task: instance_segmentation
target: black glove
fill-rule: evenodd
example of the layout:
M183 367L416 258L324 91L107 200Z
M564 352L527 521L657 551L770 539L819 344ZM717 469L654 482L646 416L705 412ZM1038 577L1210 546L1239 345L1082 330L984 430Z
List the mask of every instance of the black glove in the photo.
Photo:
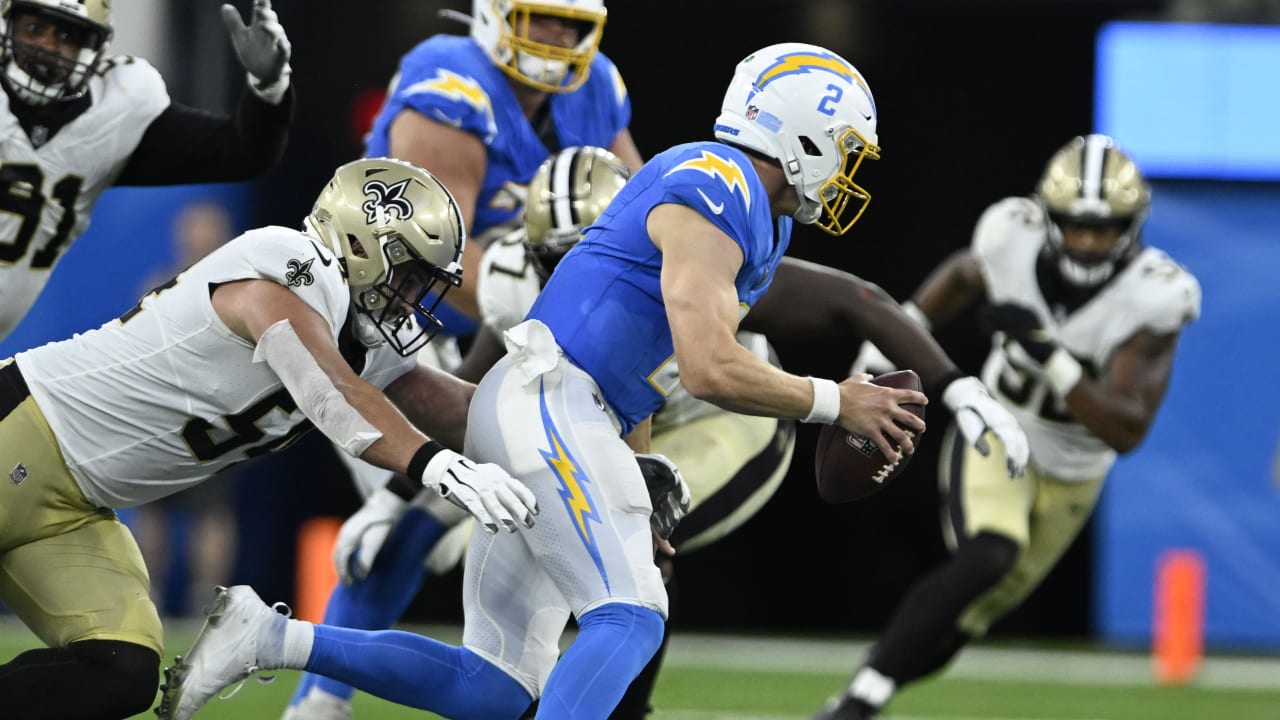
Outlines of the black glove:
M981 320L988 330L1002 332L1011 340L1019 344L1029 357L1043 366L1059 347L1050 333L1045 329L1041 320L1032 309L1013 303L987 305L981 312Z
M652 503L651 527L655 533L665 540L669 539L680 519L689 511L691 504L691 494L687 485L676 466L665 456L658 454L637 454L636 459L642 472Z

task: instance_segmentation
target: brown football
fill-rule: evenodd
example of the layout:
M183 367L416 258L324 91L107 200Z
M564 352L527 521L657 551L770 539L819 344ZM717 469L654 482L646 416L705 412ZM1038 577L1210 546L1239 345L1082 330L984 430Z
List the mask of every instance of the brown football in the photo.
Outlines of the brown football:
M905 455L896 463L891 462L869 438L848 431L834 424L824 426L820 432L815 452L815 473L819 495L828 503L844 503L864 498L884 488L902 472L910 461L911 455ZM899 370L872 378L870 382L889 387L922 390L921 380L913 370ZM925 417L925 406L915 403L902 405L923 420Z

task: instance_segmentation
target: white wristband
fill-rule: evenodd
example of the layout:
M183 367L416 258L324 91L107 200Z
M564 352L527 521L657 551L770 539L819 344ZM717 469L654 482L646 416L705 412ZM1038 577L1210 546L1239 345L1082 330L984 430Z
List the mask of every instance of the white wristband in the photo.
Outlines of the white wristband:
M840 411L840 392L837 383L829 379L809 377L813 390L813 405L808 415L801 422L830 424L835 422L839 417Z
M932 331L932 325L929 319L917 305L909 300L901 304L901 308L905 314L927 331Z
M1065 397L1081 378L1083 373L1083 369L1080 363L1063 348L1057 348L1044 366L1044 375L1047 385L1060 397Z

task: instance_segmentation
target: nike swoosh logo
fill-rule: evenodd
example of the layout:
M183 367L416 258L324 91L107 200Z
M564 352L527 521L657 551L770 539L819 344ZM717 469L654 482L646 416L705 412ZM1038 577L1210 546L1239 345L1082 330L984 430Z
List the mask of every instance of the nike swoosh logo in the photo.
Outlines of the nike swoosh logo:
M716 204L711 201L700 188L696 188L698 193L706 203L711 211L716 215L722 214L724 207L723 203Z
M309 241L315 249L318 257L324 266L330 266L332 262L332 258L327 257L326 253L321 251L321 250L313 241Z

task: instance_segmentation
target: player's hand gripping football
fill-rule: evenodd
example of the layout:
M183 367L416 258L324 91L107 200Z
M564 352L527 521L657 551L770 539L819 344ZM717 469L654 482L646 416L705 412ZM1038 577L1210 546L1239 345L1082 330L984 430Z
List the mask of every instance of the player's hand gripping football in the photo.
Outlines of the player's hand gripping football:
M906 404L927 405L928 400L924 393L914 390L881 386L870 382L872 374L858 373L839 383L841 402L838 424L845 429L869 438L880 448L897 450L883 450L891 460L897 461L904 454L913 454L915 449L914 438L925 431L925 421L901 405Z
M944 402L952 412L959 429L968 443L984 456L990 455L990 445L983 436L989 430L1004 444L1007 469L1011 477L1023 475L1029 456L1029 445L1025 434L1012 415L990 395L986 387L976 376L966 376L952 381L943 389L942 396Z
M384 487L371 494L360 509L345 521L339 530L334 549L334 562L339 577L342 583L350 585L367 577L373 563L390 533L406 510L408 503L393 492Z
M273 104L279 103L288 87L291 71L289 63L291 46L283 28L271 6L270 0L254 0L250 24L246 26L242 20L239 12L232 4L224 4L221 9L222 17L237 57L250 76L250 85L259 96Z
M428 462L421 479L424 486L434 489L444 498L473 515L489 534L495 534L500 527L512 532L517 531L517 521L528 529L534 525L533 516L538 513L536 498L529 488L494 463L478 464L451 450L442 449Z

